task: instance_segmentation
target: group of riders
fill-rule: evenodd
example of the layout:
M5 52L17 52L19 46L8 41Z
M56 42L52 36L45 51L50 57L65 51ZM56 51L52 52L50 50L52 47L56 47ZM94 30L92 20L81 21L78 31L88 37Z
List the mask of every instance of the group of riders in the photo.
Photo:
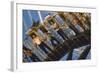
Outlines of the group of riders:
M59 44L63 50L63 48L64 48L68 49L65 51L67 51L71 49L70 44L69 45L68 41L70 42L73 41L74 38L80 34L88 31L90 32L91 28L90 29L91 25L91 14L89 13L70 12L55 12L55 14L53 15L47 15L44 20L43 23L33 24L33 25L26 33L30 38L31 36L32 41L32 44L35 45L36 49L31 49L30 49L23 44L23 61L26 62L33 62L44 61L48 56L49 58L48 54L51 53L53 54L53 51L58 49L56 48ZM43 53L44 53L46 57L44 57L42 56L43 59L41 59L35 54L34 50L38 50L37 49L41 49ZM84 36L87 37L87 36L88 35ZM88 38L87 39L88 41Z

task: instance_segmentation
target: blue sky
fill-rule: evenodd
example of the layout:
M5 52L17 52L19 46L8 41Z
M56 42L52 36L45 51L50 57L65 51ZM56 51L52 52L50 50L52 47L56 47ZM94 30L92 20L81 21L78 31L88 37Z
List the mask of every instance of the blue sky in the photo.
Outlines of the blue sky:
M23 10L23 19L25 22L28 29L32 24L31 20L28 14L28 10ZM39 17L37 11L33 10L35 11L31 10L29 10L31 14L33 20L38 21L39 19Z
M39 14L38 16L38 11L35 10L23 10L23 19L25 22L28 29L30 27L32 23L29 16L28 11L30 11L31 16L32 18L35 22L40 21ZM40 10L43 21L44 19L48 14L53 13L49 11L41 11Z

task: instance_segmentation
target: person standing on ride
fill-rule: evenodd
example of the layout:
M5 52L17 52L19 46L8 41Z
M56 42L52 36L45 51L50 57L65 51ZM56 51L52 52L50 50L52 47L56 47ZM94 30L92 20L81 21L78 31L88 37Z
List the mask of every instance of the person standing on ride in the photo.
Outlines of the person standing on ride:
M64 41L64 39L57 33L58 32L54 30L54 26L50 25L49 23L45 21L44 24L45 28L48 30L48 34L49 33L54 37L56 37L54 38L60 42L61 45Z
M80 26L79 22L75 17L72 22L75 27L78 31L79 33L84 32L83 28L81 27Z

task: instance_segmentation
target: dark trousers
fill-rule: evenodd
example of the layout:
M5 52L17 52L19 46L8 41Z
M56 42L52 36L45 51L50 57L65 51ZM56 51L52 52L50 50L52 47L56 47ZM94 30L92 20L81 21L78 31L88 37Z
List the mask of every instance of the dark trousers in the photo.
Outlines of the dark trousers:
M57 32L58 32L58 35L59 33L61 37L65 40L69 39L68 38L65 34L60 28Z
M38 62L36 61L42 61L34 54L33 53L31 57L32 61Z
M52 51L50 47L43 42L38 46L46 53L48 53L48 50L47 52L46 48L50 50L51 51Z
M52 45L55 46L59 45L60 43L56 38L52 37L50 41L51 41ZM55 44L56 41L57 44Z

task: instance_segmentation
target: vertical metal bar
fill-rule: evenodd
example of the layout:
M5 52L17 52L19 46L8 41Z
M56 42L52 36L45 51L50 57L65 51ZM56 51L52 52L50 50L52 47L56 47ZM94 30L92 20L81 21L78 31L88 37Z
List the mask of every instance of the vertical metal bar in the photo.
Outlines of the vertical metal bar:
M31 26L33 22L33 19L30 11L28 10L27 12L29 16L31 22Z
M40 10L39 12L38 10L39 19L40 17L40 21L43 25L43 20L41 14Z
M28 29L25 21L23 17L23 25L25 29L26 32L27 30Z

